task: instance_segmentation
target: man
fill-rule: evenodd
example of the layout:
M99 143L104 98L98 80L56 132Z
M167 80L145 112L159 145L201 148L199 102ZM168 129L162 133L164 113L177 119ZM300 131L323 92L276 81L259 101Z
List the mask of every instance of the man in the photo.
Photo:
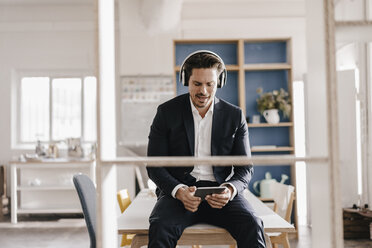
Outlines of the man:
M166 248L175 247L185 228L196 223L206 223L225 228L237 242L238 247L265 247L262 221L254 215L253 210L242 194L243 190L247 188L253 172L252 166L215 166L198 165L191 167L147 167L148 175L156 183L158 200L150 216L149 248ZM250 152L247 123L241 109L215 97L217 87L223 87L226 82L226 70L222 59L215 53L203 50L193 53L186 58L180 69L180 80L184 85L189 87L189 93L177 97L159 106L150 131L148 149L148 156L190 156L243 155L250 156ZM208 195L204 201L194 195L196 187L213 186L226 186L226 190L219 194Z

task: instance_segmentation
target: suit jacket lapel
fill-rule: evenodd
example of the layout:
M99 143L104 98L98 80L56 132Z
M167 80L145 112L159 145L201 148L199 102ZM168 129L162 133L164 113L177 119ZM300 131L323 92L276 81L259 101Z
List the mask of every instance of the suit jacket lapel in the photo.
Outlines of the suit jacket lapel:
M219 99L215 97L214 102L214 109L212 125L211 144L211 155L217 155L218 149L219 136L221 129L222 128L221 123L223 123L223 117L222 112L220 106L220 101Z
M190 101L189 98L189 94L186 94L184 107L183 112L183 114L184 124L187 135L190 151L192 156L194 156L194 142L195 137L194 126L193 114L192 116Z

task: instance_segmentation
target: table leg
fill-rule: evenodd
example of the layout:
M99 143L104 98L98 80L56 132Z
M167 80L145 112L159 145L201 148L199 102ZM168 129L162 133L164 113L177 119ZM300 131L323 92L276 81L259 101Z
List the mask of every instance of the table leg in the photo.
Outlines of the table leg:
M148 243L148 235L146 234L137 234L133 237L131 245L131 248L139 248L146 245L147 247Z
M16 224L17 222L17 183L17 166L14 164L12 164L11 167L11 222L12 224Z
M266 248L272 248L272 246L270 238L266 233L264 233L266 244Z

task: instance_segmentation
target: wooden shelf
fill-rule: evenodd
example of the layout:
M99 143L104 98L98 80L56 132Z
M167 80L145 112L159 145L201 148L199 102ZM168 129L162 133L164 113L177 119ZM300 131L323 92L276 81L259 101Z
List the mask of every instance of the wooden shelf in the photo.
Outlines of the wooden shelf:
M237 71L239 70L239 66L237 65L226 65L227 72L228 71ZM180 66L175 66L174 68L175 72L179 72L180 70Z
M81 213L80 203L76 195L75 189L71 181L64 177L59 179L60 174L69 175L80 173L84 173L88 174L95 184L95 161L91 160L83 160L75 161L69 160L57 159L55 160L44 160L40 162L26 162L12 161L10 165L11 167L11 181L16 183L11 185L11 203L12 207L11 216L11 223L17 223L17 215L20 213L29 213L33 214L46 213ZM33 182L37 174L43 184L30 186L27 182ZM37 173L42 170L43 173ZM21 180L18 175L22 176Z
M276 124L264 123L248 123L248 127L252 128L263 127L289 127L293 126L293 122L281 122Z
M372 21L368 20L367 21L365 20L360 20L358 21L336 21L335 23L336 27L348 27L352 26L350 27L365 26L372 26Z
M74 190L76 189L72 186L18 186L17 189L19 191L41 191L58 190Z
M290 151L294 151L294 147L287 147L283 146L279 147L280 146L273 148L253 148L252 147L251 152L273 152Z
M20 208L18 209L18 213L23 214L27 214L25 213L31 214L50 213L82 213L82 210L77 208L64 208L60 207L62 208Z
M246 64L243 66L244 70L252 71L263 70L287 70L292 68L290 64L284 63L266 63L262 64Z

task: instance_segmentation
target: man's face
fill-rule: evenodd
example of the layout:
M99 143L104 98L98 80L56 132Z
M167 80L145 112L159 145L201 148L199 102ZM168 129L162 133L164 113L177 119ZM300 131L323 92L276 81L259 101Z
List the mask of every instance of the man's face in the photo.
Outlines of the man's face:
M191 75L189 79L189 91L191 98L193 104L198 110L200 114L204 113L205 114L209 108L213 100L216 93L217 87L217 83L218 73L216 68L194 68Z

